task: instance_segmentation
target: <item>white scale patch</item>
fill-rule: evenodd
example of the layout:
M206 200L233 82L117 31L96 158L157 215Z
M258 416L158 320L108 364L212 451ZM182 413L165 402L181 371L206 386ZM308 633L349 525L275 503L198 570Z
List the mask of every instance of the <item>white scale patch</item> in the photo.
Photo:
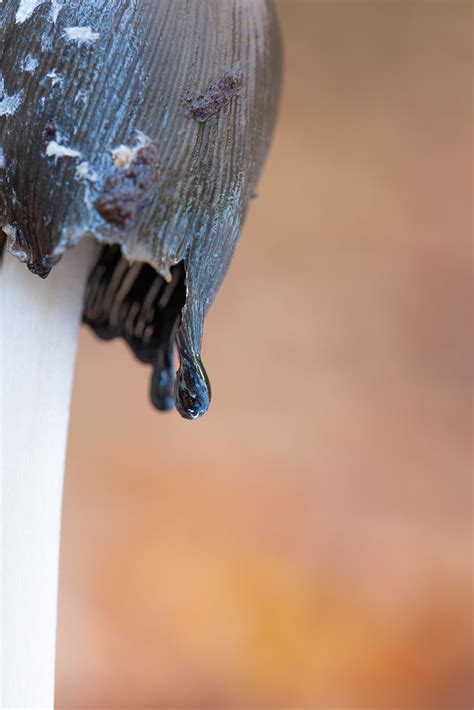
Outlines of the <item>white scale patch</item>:
M64 79L61 75L57 74L55 69L51 70L46 76L47 78L51 80L51 86L53 87L57 85L62 85Z
M111 152L113 161L115 167L120 168L126 168L130 166L133 161L134 157L134 152L130 147L123 145L118 146L120 147L113 149Z
M123 169L128 168L135 159L138 151L140 148L150 144L151 140L142 132L136 129L137 138L136 139L136 144L133 148L123 145L123 144L112 150L111 153L114 164L115 167Z
M76 179L81 180L86 180L92 183L98 182L99 177L96 171L90 168L89 163L86 161L80 163L77 167L75 175Z
M97 41L101 35L98 33L93 31L92 28L87 26L88 27L69 27L65 28L63 35L65 39L69 41L73 41L77 42L79 46Z
M30 53L25 56L25 57L21 63L21 71L29 73L34 73L39 64L39 60Z
M20 0L20 4L16 14L16 23L21 24L31 17L37 8L50 0ZM63 6L63 4L58 0L51 0L51 18L54 24Z
M80 152L62 145L54 141L50 141L46 148L46 155L49 157L53 157L57 158L61 157L80 158L81 154Z
M57 0L52 0L51 14L51 18L54 24L56 23L59 13L61 10L63 6L63 4Z
M4 80L2 75L0 73L0 116L10 116L14 114L17 110L21 104L23 99L23 91L12 95L8 95L4 87Z
M21 24L27 20L41 4L42 4L47 0L21 0L19 7L16 14L16 23Z

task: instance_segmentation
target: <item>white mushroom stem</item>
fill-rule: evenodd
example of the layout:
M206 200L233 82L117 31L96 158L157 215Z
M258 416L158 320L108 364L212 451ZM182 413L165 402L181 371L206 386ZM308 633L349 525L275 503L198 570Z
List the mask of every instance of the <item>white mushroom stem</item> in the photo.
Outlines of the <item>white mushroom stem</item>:
M2 709L54 708L55 656L62 491L74 364L85 282L95 247L89 240L84 240L77 248L68 253L45 281L33 275L16 259L6 253L0 275L0 358L1 494L1 548L2 580L1 634Z

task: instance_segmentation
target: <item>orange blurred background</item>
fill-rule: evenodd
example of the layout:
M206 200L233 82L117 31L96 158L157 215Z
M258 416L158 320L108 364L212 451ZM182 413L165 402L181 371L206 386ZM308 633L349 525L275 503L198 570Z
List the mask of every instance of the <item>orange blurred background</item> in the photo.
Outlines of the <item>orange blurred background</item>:
M149 370L135 361L122 343L100 343L85 328L81 331L65 487L58 651L57 703L68 709L253 710L317 708L439 708L466 710L471 707L470 482L471 277L470 273L471 183L471 4L459 2L330 2L283 0L278 3L286 47L286 82L277 137L232 268L206 323L204 357L215 393L209 415L195 424L153 411L147 400Z

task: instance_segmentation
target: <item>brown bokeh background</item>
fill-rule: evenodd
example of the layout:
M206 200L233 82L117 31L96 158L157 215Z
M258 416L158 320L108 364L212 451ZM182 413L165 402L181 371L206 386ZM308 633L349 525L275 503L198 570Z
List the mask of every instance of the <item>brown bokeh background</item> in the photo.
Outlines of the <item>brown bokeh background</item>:
M62 708L254 710L315 708L470 708L470 452L471 295L469 238L471 226L471 4L459 2L330 2L283 0L278 3L286 47L286 82L277 137L229 275L206 322L204 355L215 394L209 415L195 424L153 411L147 401L149 370L135 362L122 343L100 343L85 328L81 331L65 487L58 651L57 701Z

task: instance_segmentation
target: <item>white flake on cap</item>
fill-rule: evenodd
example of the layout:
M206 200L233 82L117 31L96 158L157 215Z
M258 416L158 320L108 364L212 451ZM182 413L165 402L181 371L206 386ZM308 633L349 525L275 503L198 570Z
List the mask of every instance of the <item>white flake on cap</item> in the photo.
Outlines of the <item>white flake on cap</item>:
M79 45L86 44L97 41L101 35L98 33L93 31L91 27L85 26L87 27L69 27L65 28L63 35L64 38L69 41L76 41Z
M62 145L54 141L50 141L46 148L46 155L49 157L53 157L57 158L61 157L80 158L81 154L80 152Z

